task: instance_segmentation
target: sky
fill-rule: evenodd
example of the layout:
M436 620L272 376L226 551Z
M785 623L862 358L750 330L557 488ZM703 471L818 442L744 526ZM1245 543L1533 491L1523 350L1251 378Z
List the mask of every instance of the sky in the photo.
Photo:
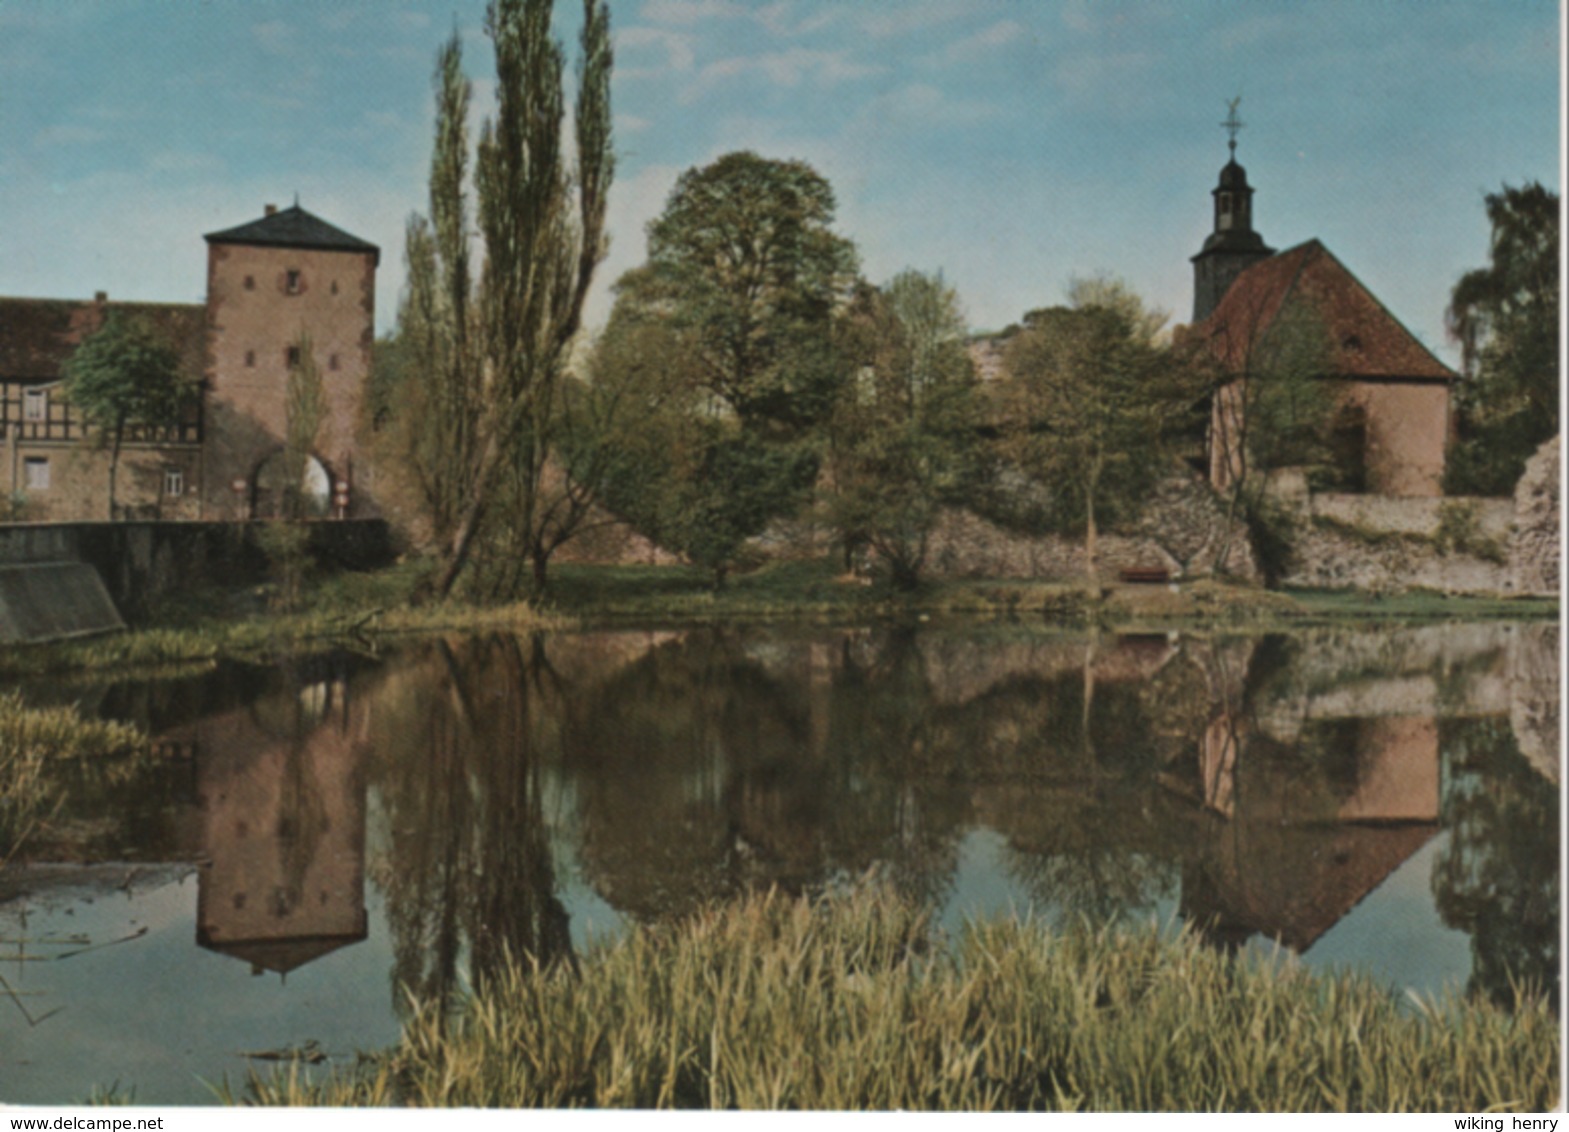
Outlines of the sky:
M589 303L590 324L605 321L613 279L645 258L644 226L660 212L678 175L738 149L810 162L836 190L838 231L858 245L864 276L878 283L907 268L944 273L976 330L1003 328L1028 310L1062 301L1072 278L1114 275L1181 323L1192 313L1192 256L1211 229L1211 190L1226 159L1226 100L1241 95L1238 156L1255 188L1254 227L1278 250L1317 237L1444 361L1458 361L1442 327L1448 292L1462 272L1487 262L1484 193L1535 179L1560 191L1560 5L1546 0L610 0L616 59L612 93L618 166L610 207L611 248ZM265 203L294 203L381 247L377 332L395 325L407 216L426 207L436 49L457 29L481 114L492 107L494 68L481 0L0 0L0 295L198 302L205 296L205 234L257 219ZM556 15L571 54L579 5L566 0Z

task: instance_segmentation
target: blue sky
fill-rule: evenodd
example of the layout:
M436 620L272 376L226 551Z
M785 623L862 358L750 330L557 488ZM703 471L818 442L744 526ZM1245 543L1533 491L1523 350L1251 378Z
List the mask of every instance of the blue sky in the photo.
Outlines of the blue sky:
M1533 179L1560 189L1559 8L1556 0L1174 0L1168 3L1052 0L610 0L618 54L613 93L620 164L611 206L612 245L589 315L604 319L609 281L644 258L643 230L682 171L737 149L808 160L832 182L839 200L839 230L857 243L867 277L882 282L906 266L946 273L976 328L1000 328L1031 308L1060 301L1072 276L1115 274L1182 322L1191 309L1191 256L1210 229L1210 190L1226 158L1225 99L1242 94L1239 156L1256 188L1255 225L1275 248L1318 236L1446 361L1442 311L1454 279L1486 258L1483 192ZM454 26L461 29L479 108L489 110L492 63L480 0L340 2L313 0L0 0L0 294L199 301L205 290L205 233L259 217L263 203L293 201L383 248L377 329L390 329L401 289L404 219L424 207L435 50ZM560 4L562 30L571 36L578 5Z

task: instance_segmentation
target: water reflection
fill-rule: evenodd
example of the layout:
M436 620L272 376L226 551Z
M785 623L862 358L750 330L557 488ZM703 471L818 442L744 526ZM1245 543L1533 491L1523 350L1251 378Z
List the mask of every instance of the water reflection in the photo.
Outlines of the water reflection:
M227 670L183 690L133 685L102 692L103 711L139 719L162 734L165 753L122 782L77 791L41 858L198 860L197 942L264 971L288 972L384 930L390 941L389 1004L483 980L509 954L569 964L588 899L635 920L665 920L755 886L803 891L875 869L910 896L942 907L964 898L966 838L985 830L999 842L989 882L1021 894L1040 916L1103 921L1177 914L1222 947L1262 937L1306 953L1433 841L1432 909L1471 940L1470 988L1507 1002L1515 979L1555 986L1559 946L1556 627L1495 624L1255 638L1066 636L1021 628L809 630L739 628L430 640L378 662L332 658L264 672ZM384 928L367 912L366 877L380 896Z

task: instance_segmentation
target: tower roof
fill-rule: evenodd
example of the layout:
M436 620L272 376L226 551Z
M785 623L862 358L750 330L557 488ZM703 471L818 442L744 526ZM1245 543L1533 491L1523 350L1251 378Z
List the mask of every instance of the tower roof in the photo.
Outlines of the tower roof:
M1258 262L1241 272L1214 310L1196 329L1217 359L1232 372L1243 372L1251 355L1287 310L1304 306L1323 324L1330 341L1332 376L1363 379L1448 382L1456 375L1419 340L1316 238Z
M232 244L289 247L319 250L370 253L379 265L379 248L330 224L302 208L297 203L291 207L269 213L261 218L233 228L206 234L204 238L211 244Z
M1245 189L1249 187L1247 181L1245 168L1239 164L1233 159L1220 171L1218 189L1215 191Z

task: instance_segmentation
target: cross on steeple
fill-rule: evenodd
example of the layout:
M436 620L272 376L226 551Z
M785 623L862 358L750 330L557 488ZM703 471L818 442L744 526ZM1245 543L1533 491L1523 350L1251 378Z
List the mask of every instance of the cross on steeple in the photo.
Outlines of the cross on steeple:
M1239 95L1234 98L1227 100L1228 110L1228 118L1220 125L1228 131L1230 151L1233 161L1235 154L1237 132L1243 128L1244 124L1237 115L1237 108L1243 96Z

